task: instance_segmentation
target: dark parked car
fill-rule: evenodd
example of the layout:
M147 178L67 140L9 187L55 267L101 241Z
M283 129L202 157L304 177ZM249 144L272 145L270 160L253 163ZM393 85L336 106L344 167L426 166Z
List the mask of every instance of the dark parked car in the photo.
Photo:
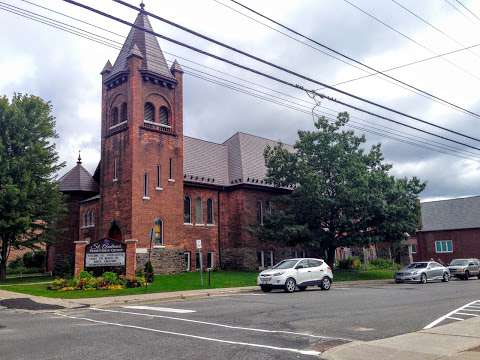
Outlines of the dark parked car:
M461 279L468 280L472 276L477 276L480 280L480 260L471 258L469 259L453 259L448 267L450 271L451 275Z
M408 282L417 282L425 284L429 281L440 280L444 282L448 282L450 277L450 273L448 269L442 265L436 262L430 261L425 262L414 262L405 267L398 271L395 275L395 283Z

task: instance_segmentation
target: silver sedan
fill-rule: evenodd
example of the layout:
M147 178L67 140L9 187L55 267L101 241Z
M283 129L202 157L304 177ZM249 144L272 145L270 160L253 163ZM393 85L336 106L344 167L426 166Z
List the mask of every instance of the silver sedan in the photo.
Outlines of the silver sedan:
M450 278L450 274L449 269L438 263L431 261L426 262L415 262L410 264L399 271L395 275L395 283L408 282L416 282L424 284L429 281L440 280L444 282L448 282Z

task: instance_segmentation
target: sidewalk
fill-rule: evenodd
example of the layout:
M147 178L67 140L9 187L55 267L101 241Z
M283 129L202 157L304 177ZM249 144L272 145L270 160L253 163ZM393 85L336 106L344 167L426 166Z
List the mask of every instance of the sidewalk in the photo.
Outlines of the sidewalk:
M178 300L224 295L228 295L247 292L260 291L258 286L249 286L247 287L221 288L213 289L190 290L171 292L163 292L142 294L115 296L75 299L65 299L42 297L8 291L5 287L0 290L0 300L4 299L21 298L28 298L40 304L57 305L67 308L75 308L89 306L100 306L104 307L130 303L143 303ZM392 280L362 280L360 281L347 281L334 283L334 287L342 288L360 286L378 286L392 284Z
M354 342L336 347L326 351L321 355L321 359L330 360L433 360L480 360L480 317L474 318L437 327L430 329L379 340L367 342Z

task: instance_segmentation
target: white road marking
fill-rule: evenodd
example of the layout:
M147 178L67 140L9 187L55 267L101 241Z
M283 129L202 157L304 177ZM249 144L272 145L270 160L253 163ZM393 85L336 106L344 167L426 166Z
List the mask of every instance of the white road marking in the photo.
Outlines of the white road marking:
M479 303L480 303L480 299L469 303L458 308L439 318L429 324L423 328L424 330L432 328L436 325L448 318L461 321L465 320L466 319L462 319L453 317L451 316L455 314L464 310L474 304Z
M107 325L129 328L146 331L190 338L208 341L234 345L239 345L273 350L291 352L298 353L304 355L319 356L320 352L312 350L305 350L290 348L286 348L267 345L253 343L241 342L226 340L217 339L201 336L156 329L132 325L103 321L82 317L80 317L58 313L58 315L68 318L87 321L100 324Z
M193 313L197 311L193 310L180 309L164 307L144 306L123 306L124 308L140 310L150 310L162 312L181 313L179 314Z
M456 315L461 315L472 316L477 317L480 315L476 314L473 314L461 312L457 312Z
M480 309L477 309L469 307L464 310L470 311L474 311L475 313L475 311L480 312Z
M161 318L186 322L222 327L232 329L249 331L267 333L274 333L309 337L318 339L333 340L355 341L350 339L335 337L324 336L316 335L305 333L300 333L287 331L275 330L268 330L264 329L235 326L211 322L189 319L174 317L163 315L148 314L142 313L133 312L116 310L95 308L93 307L89 310L104 312L108 312L125 314L150 317Z

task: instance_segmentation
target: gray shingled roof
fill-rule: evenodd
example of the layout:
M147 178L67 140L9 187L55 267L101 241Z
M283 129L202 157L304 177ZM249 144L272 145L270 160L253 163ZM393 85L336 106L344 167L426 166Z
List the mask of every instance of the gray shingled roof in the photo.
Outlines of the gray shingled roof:
M237 133L222 144L214 143L194 138L188 137L184 137L184 166L185 180L189 181L205 183L212 182L211 178L215 179L215 184L226 186L243 183L254 183L260 185L269 186L263 182L266 176L266 169L264 157L264 151L267 145L274 146L279 142L248 134L242 133ZM293 146L289 145L284 146L293 152Z
M421 203L422 232L423 231L452 230L457 229L480 228L480 196L473 196L475 197L460 198L428 202Z
M98 185L95 181L92 176L81 164L82 163L77 163L77 165L59 179L59 187L60 191L65 192L81 191L86 192L98 193L99 189Z
M127 59L131 52L132 49L136 44L143 58L143 70L146 70L162 76L168 79L174 80L172 73L170 71L159 44L156 37L151 34L138 29L134 27L132 27L114 64L109 77L110 78L120 72L128 70L128 66ZM148 18L144 13L140 12L135 20L134 24L142 28L153 30Z

